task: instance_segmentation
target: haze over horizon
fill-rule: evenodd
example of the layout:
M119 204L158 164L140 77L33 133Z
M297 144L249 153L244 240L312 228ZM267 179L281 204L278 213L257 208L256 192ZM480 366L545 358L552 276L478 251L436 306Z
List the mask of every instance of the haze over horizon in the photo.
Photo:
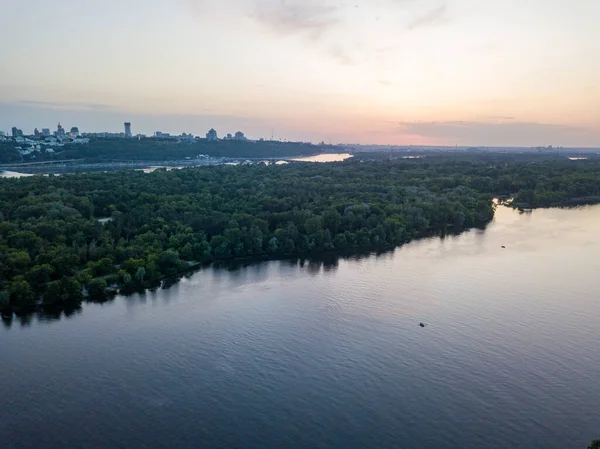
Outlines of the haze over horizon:
M0 17L0 53L3 59L0 80L0 131L16 125L29 133L35 127L78 126L81 131L121 131L124 121L132 121L134 133L151 134L155 131L202 134L213 126L221 135L240 130L251 138L274 136L294 140L374 144L600 147L600 3L596 0L506 0L498 3L473 0L220 0L133 0L125 2L112 0L4 0Z

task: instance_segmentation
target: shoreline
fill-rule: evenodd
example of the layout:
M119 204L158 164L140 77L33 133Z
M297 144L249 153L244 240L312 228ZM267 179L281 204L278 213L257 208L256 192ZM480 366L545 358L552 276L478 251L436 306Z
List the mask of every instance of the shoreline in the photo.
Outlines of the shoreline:
M478 226L474 226L457 231L453 231L451 225L417 235L398 245L393 244L361 246L339 249L308 251L293 253L264 254L241 256L234 256L223 258L213 258L202 261L188 261L188 266L174 273L162 276L150 282L129 286L121 285L116 287L108 286L105 294L100 296L84 296L79 300L69 300L55 304L44 304L42 299L35 306L27 307L16 307L10 306L0 310L0 316L5 317L13 314L20 316L42 311L58 311L66 309L79 308L84 302L101 303L106 302L120 295L127 296L136 293L143 293L167 286L175 285L184 276L215 265L234 265L258 264L271 261L295 260L299 261L312 260L324 261L328 259L333 259L359 257L368 257L375 254L383 254L395 251L409 243L436 237L443 238L448 235L459 235L474 229L484 229L495 219L495 210L494 215L489 221ZM537 209L563 208L567 209L600 204L600 198L591 202L585 199L574 200L567 205L560 205L529 207L524 204L515 204L510 200L511 196L501 195L494 195L492 201L498 201L495 206L503 206L522 213L531 212ZM167 282L173 280L172 284Z
M363 246L341 249L310 251L295 253L266 254L246 256L234 256L226 258L221 258L192 263L187 267L172 274L165 275L151 282L146 282L139 285L130 286L108 287L106 294L99 296L84 296L79 300L69 300L55 304L44 304L42 299L35 306L27 307L11 307L0 309L0 316L7 314L26 315L41 311L50 310L57 311L69 308L77 307L86 302L101 303L108 301L119 295L127 296L136 293L143 293L162 287L168 280L175 280L167 286L175 285L183 276L214 265L257 264L273 261L282 261L291 260L304 261L333 259L359 257L368 257L372 255L389 253L412 242L437 237L441 238L449 235L458 235L476 229L485 229L493 219L481 226L470 227L456 232L448 232L441 229L413 237L399 245L388 244Z

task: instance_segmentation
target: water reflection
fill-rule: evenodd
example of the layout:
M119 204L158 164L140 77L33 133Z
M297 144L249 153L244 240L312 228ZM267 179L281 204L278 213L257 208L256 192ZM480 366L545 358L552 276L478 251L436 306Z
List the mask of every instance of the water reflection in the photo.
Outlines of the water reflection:
M338 271L341 259L356 262L373 257L377 260L388 260L393 258L395 249L390 248L378 251L360 250L344 253L326 253L305 257L295 257L273 261L242 260L218 261L201 267L193 271L169 277L147 288L123 289L117 294L109 295L100 298L88 299L81 303L68 303L62 306L43 306L38 309L23 311L18 313L6 312L2 313L2 322L6 328L11 328L15 316L22 327L29 327L33 322L46 323L57 322L66 319L75 318L83 313L83 304L105 304L112 303L119 297L126 299L129 305L146 303L148 299L155 302L159 296L164 302L168 302L177 295L182 283L192 286L198 285L198 281L195 275L204 272L210 275L217 285L226 281L235 281L236 285L256 284L266 282L269 278L269 268L277 267L281 276L296 271L302 271L311 276L316 276L321 274L330 275L334 274ZM160 294L159 291L169 291L168 295Z
M22 173L18 172L8 171L4 171L0 170L0 178L16 178L33 176L33 174Z
M155 302L159 298L166 303L177 296L182 284L194 287L206 281L196 275L202 273L209 275L214 288L218 289L221 284L230 283L237 286L246 286L266 283L272 276L272 270L277 270L279 277L283 279L290 274L298 275L303 272L312 277L323 275L332 275L338 272L341 261L359 262L371 258L377 261L389 261L393 259L396 249L390 248L376 251L370 250L358 250L341 253L325 253L304 257L293 257L276 261L262 260L241 260L219 261L207 264L187 273L168 277L146 289L123 289L117 294L83 302L101 304L114 302L117 295L126 299L129 305L146 303L148 299ZM413 252L417 250L423 255L439 258L452 258L456 256L455 247L460 244L462 254L480 255L488 250L486 238L486 226L463 231L450 228L430 234L403 246L399 250ZM30 326L34 320L43 323L48 323L76 317L83 313L82 304L68 304L63 307L57 308L42 307L36 311L21 312L15 316L22 327ZM511 208L499 206L493 223L497 230L503 229L507 239L498 243L504 246L511 239L507 233L514 234L528 226L533 216L529 210L524 216L522 211L518 213ZM12 313L3 313L2 320L4 326L10 329L14 320ZM557 229L545 238L554 238L563 231ZM462 241L460 235L469 234L474 237ZM544 214L551 218L553 211L547 209ZM527 249L526 245L522 242L518 249ZM168 290L169 294L160 294Z
M8 312L4 313L4 311L0 316L2 322L4 326L9 330L12 326L13 318L13 314L12 312Z
M9 330L12 326L14 319L17 319L22 327L30 327L33 323L40 324L49 323L61 321L63 319L73 319L82 313L83 308L81 303L68 303L61 307L55 306L43 306L36 310L32 310L13 312L3 312L1 315L1 319L4 326Z
M39 326L39 317L4 316L0 328L0 433L4 447L185 447L189 441L202 441L204 447L372 447L375 440L380 447L478 449L484 447L585 447L597 433L600 367L600 342L595 330L600 313L599 292L594 276L600 269L599 207L579 210L540 210L527 217L502 207L488 230L416 241L393 252L343 255L253 263L247 261L214 264L187 275L170 288L134 293L105 304L84 303L71 321L65 312L48 313L45 323L60 318L61 324Z
M327 162L341 162L345 160L354 157L348 153L343 154L322 154L314 156L309 157L297 158L292 159L293 161L304 162L329 163Z

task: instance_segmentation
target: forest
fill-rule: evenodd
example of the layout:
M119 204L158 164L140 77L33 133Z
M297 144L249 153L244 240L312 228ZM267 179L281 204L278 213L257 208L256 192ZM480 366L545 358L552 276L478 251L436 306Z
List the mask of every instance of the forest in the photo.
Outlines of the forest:
M174 138L164 139L144 138L140 139L108 138L92 138L88 144L68 144L60 148L54 148L55 153L39 152L26 156L22 159L16 148L17 144L0 144L0 163L11 163L56 160L82 159L88 162L125 161L153 161L182 160L186 158L194 158L200 154L218 158L278 158L300 156L309 156L317 153L328 152L338 152L337 147L329 145L314 145L309 143L269 141L245 141L225 140L214 142L210 142L204 139L191 142L184 141ZM31 159L34 154L36 159Z
M468 155L435 155L421 159L395 159L369 160L360 156L343 163L324 164L294 163L287 165L218 166L154 172L130 171L0 179L0 309L64 304L87 297L100 298L110 291L145 287L204 262L236 258L279 258L327 252L396 247L421 236L484 226L494 218L494 196L514 197L513 207L531 208L600 202L600 160L570 161L563 157L546 157L472 154Z

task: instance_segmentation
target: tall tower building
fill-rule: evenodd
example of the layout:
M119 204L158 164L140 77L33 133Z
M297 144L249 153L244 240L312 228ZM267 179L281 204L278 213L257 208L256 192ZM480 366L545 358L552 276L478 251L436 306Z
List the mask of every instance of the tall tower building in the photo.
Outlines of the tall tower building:
M124 125L125 133L125 137L129 138L132 137L131 127L131 123L129 122L125 122Z
M65 135L65 131L63 127L59 121L59 123L57 127L56 136L59 137L64 137Z
M218 136L216 130L213 129L215 128L211 128L206 135L206 139L209 141L216 141L218 140Z

